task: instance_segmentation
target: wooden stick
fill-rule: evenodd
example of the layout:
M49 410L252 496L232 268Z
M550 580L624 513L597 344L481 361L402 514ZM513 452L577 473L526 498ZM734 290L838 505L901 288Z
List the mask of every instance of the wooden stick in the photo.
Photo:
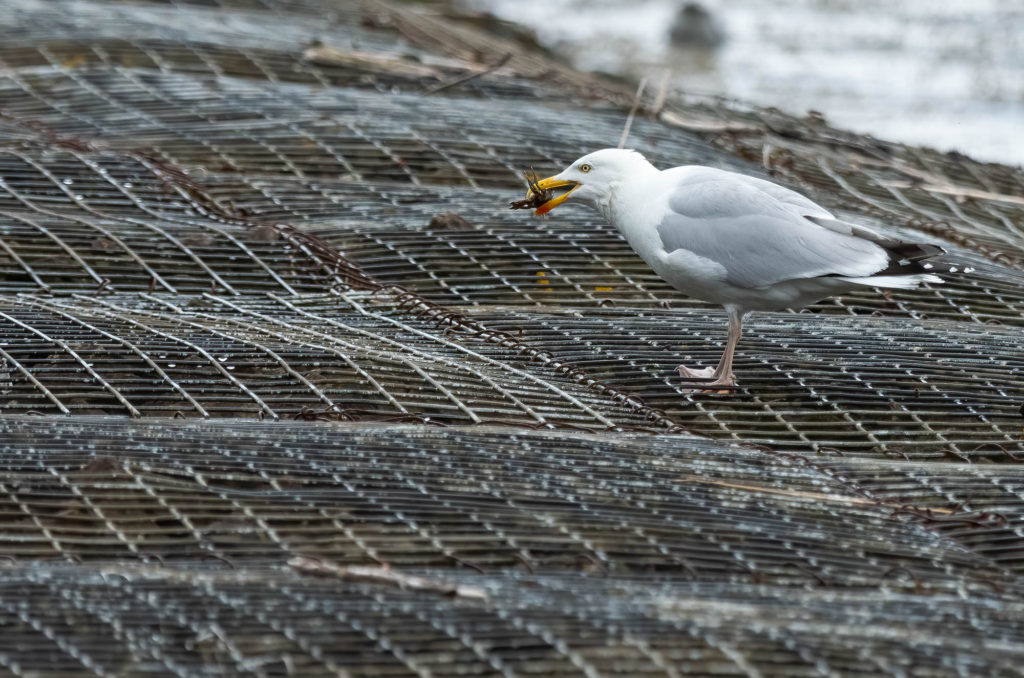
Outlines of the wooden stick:
M669 110L665 110L659 116L660 120L674 126L696 132L718 133L723 132L754 132L763 133L767 130L762 126L736 122L726 122L685 118Z
M343 580L368 582L387 585L407 590L430 591L450 596L483 600L487 598L486 591L482 588L451 583L441 580L406 574L386 567L358 566L340 566L336 564L312 558L298 556L290 559L288 565L301 573L315 575L335 577Z
M797 498L829 501L850 504L881 507L885 508L898 509L902 508L923 511L946 515L953 515L955 511L945 508L905 506L893 503L843 495L809 492L771 488L762 486L711 480L699 476L687 475L673 480L673 482L690 482L711 485L733 489L738 489Z
M624 148L629 135L633 120L639 108L644 90L647 82L647 77L644 77L640 82L635 95L632 107L628 114L618 146L619 149Z
M650 116L657 118L665 107L669 87L670 79L672 71L669 69L665 69L662 75L654 102L650 111Z
M463 84L492 72L504 66L513 56L513 52L508 52L494 63L482 70L465 75L427 90L422 95L429 96Z

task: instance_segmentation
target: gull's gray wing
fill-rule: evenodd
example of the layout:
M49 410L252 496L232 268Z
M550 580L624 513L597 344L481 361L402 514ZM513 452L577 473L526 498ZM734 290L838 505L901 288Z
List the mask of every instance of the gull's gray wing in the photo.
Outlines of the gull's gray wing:
M786 208L798 215L829 219L833 218L832 214L827 210L801 194L772 182L755 177L719 170L723 174L736 179L774 198Z
M843 228L827 228L815 222L826 220L815 215L809 219L775 197L730 173L716 170L711 172L682 171L668 201L668 210L656 228L667 253L683 249L720 264L726 271L726 282L745 288L763 288L782 281L832 275L851 277L869 276L886 268L891 257L884 247Z

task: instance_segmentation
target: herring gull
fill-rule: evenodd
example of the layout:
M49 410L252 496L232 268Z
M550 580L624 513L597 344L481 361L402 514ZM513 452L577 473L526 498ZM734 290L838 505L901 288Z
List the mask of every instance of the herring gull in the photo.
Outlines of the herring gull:
M691 297L723 305L730 319L726 346L717 368L677 368L684 380L701 380L701 387L731 387L736 383L731 364L745 315L752 311L796 309L828 297L863 287L912 289L924 282L941 283L926 260L945 251L936 245L907 243L839 219L803 195L766 180L705 166L681 166L659 171L641 154L633 150L605 149L585 155L557 175L536 182L528 197L540 216L570 199L594 207L620 232L635 252L670 285ZM570 189L556 196L551 192L563 188Z

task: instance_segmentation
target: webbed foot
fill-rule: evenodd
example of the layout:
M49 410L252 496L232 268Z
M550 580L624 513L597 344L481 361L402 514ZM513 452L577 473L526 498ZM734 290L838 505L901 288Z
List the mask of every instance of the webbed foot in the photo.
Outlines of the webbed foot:
M685 384L686 388L679 389L684 393L716 392L720 390L729 390L736 386L735 376L731 372L720 377L715 377L715 369L709 367L696 370L681 365L677 368L681 377L687 382L694 382L691 387L690 383Z
M700 369L691 369L681 364L677 369L681 378L688 380L709 380L714 378L714 368L708 367Z

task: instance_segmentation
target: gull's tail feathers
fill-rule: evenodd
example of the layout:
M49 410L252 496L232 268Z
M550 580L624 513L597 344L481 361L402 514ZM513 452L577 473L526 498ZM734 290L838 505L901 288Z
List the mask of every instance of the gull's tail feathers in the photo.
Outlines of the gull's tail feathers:
M943 279L933 274L923 273L910 275L877 275L865 277L843 277L839 279L850 283L872 287L907 289L914 289L923 283L942 284Z
M928 272L936 267L930 260L946 253L945 249L935 244L906 242L877 233L861 226L833 219L811 216L806 218L816 224L833 231L872 242L885 250L890 260L885 267L877 271L869 278L850 278L849 281L874 286L903 288L912 289L922 282L943 282ZM955 273L958 269L951 267L950 272ZM860 283L861 279L869 282Z

